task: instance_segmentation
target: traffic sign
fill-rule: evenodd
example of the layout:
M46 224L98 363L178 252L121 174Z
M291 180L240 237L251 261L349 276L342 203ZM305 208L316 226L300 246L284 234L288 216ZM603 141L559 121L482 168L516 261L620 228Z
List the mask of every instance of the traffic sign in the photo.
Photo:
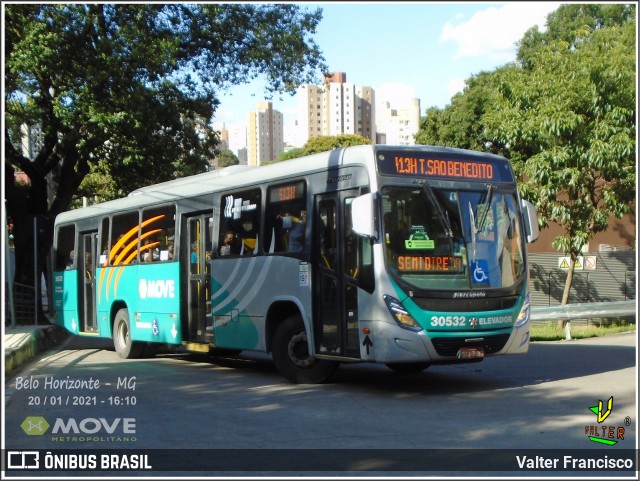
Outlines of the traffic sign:
M593 255L587 255L589 256L584 256L584 269L587 270L596 270L597 264L597 256Z
M571 260L570 256L562 256L558 258L558 268L564 270L568 270L570 265ZM574 266L574 270L585 270L585 257L580 255L576 258ZM589 257L595 257L594 255ZM595 266L595 260L593 264Z

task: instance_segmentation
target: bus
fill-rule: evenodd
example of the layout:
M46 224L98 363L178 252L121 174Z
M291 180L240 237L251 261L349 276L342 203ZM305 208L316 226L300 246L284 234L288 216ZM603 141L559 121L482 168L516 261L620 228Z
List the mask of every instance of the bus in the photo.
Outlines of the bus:
M429 146L352 146L259 167L235 166L140 188L126 197L61 213L56 219L54 237L54 322L78 336L112 338L116 354L125 359L151 355L161 346L209 353L253 351L270 354L278 371L292 383L318 383L327 380L342 362L376 362L400 372L418 372L431 365L477 362L488 356L527 353L529 344L530 304L527 245L539 236L534 205L520 197L511 164L505 157L461 149Z

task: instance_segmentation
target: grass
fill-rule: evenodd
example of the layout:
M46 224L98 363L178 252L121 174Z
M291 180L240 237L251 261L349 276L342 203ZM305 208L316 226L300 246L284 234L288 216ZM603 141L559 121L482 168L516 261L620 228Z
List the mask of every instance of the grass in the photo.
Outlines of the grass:
M578 339L603 336L627 332L631 332L636 330L636 323L625 320L615 320L611 322L596 324L583 324L571 323L570 329L571 339ZM548 341L563 340L566 338L565 329L558 327L558 321L549 321L544 324L533 324L531 327L531 341Z

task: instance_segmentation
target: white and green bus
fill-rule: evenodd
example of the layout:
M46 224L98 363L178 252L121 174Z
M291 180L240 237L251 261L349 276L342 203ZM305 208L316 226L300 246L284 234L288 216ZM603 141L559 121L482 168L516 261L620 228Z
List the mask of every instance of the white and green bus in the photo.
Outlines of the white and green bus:
M141 357L162 344L197 351L257 351L270 353L278 370L293 383L324 382L342 362L379 362L401 372L417 372L433 364L475 362L492 355L524 353L528 351L530 299L526 242L533 242L538 234L535 208L520 197L511 165L506 158L483 153L443 147L367 145L344 148L261 167L236 166L138 189L124 198L62 213L56 220L54 243L54 321L76 335L113 338L116 352L123 358Z

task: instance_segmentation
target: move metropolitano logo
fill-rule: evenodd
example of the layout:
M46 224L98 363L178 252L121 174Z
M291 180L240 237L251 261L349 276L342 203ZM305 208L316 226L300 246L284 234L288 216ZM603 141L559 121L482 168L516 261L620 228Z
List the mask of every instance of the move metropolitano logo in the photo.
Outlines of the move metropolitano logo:
M117 417L112 419L87 417L82 419L70 418L56 418L52 425L42 416L27 416L20 425L20 426L27 436L44 436L51 427L50 434L62 436L74 435L87 436L99 436L107 434L112 436L105 438L100 437L96 438L92 438L89 440L116 441L136 441L135 436L130 436L136 434L136 419ZM74 439L71 440L85 440L82 438Z

